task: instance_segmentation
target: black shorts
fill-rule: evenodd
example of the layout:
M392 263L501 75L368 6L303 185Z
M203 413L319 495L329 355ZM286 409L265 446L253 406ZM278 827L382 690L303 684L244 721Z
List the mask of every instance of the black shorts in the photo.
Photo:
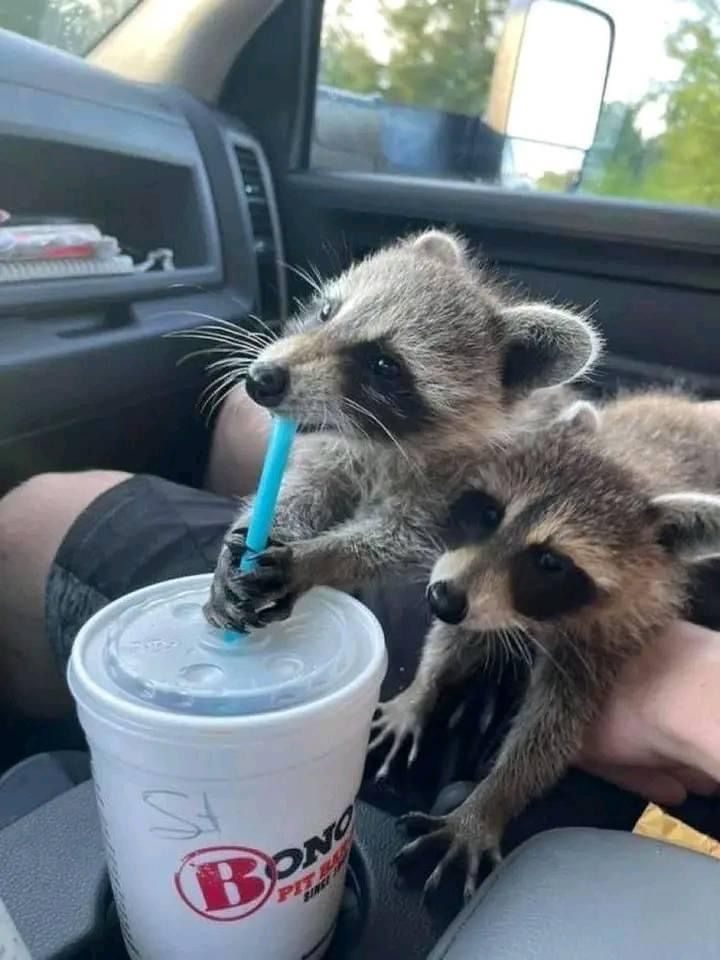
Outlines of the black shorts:
M63 541L51 569L46 589L46 624L49 641L63 668L67 660L77 633L86 620L110 601L149 584L176 577L210 572L214 569L224 535L238 507L233 500L150 476L137 475L103 493L80 515ZM428 621L423 595L424 588L421 582L395 580L358 592L357 596L374 611L382 623L392 652L391 665L385 685L385 695L392 694L411 678Z

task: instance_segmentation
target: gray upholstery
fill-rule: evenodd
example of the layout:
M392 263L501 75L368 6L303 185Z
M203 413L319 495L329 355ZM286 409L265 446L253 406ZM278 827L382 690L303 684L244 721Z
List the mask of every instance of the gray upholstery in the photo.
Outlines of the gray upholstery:
M627 834L605 831L575 829L554 831L537 836L517 850L485 883L474 900L461 914L431 954L430 960L720 960L720 862L690 851Z

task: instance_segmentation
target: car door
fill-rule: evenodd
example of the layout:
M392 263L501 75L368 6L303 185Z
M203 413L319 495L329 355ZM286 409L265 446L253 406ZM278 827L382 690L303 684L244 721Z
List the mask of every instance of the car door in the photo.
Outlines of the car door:
M614 0L594 0L592 6L569 0L455 0L441 6L428 0L403 0L394 4L362 0L285 3L270 17L238 62L224 93L223 108L246 117L269 150L280 193L288 260L330 271L400 233L430 224L449 225L466 233L504 278L537 296L589 308L606 337L607 357L600 376L608 383L681 382L703 393L717 392L720 201L714 155L719 139L720 9L705 0L621 3ZM256 77L271 62L274 69L259 86Z
M209 322L251 323L250 314L259 310L262 284L268 313L280 313L283 285L274 265L277 221L265 160L259 145L235 119L223 117L179 90L144 87L95 68L83 60L0 29L0 208L11 215L5 226L73 221L91 224L115 239L134 265L129 273L85 276L78 261L43 263L49 278L37 279L30 262L0 263L0 494L37 472L100 467L152 472L192 484L202 479L209 435L200 401L208 355L181 364L180 360L207 344L168 337ZM17 11L19 30L43 5L25 8L4 6L3 15ZM172 263L173 270L147 269L156 252L158 263Z

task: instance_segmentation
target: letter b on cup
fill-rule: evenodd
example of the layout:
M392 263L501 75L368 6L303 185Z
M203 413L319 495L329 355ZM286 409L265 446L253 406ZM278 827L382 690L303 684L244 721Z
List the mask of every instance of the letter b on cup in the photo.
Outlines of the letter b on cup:
M179 895L188 907L201 916L214 921L229 922L243 919L256 912L267 903L276 885L277 877L274 860L262 852L251 848L239 847L215 847L200 850L190 854L184 859L175 877L175 885Z

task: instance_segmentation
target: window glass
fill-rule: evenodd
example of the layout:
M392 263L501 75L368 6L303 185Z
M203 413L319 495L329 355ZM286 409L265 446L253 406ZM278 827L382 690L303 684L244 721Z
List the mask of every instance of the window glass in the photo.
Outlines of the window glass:
M83 56L91 49L142 0L0 0L0 27L21 34L49 45Z
M586 4L558 0L325 0L319 75L311 163L318 168L443 177L489 183L517 190L567 192L683 205L720 206L720 0L591 0Z

